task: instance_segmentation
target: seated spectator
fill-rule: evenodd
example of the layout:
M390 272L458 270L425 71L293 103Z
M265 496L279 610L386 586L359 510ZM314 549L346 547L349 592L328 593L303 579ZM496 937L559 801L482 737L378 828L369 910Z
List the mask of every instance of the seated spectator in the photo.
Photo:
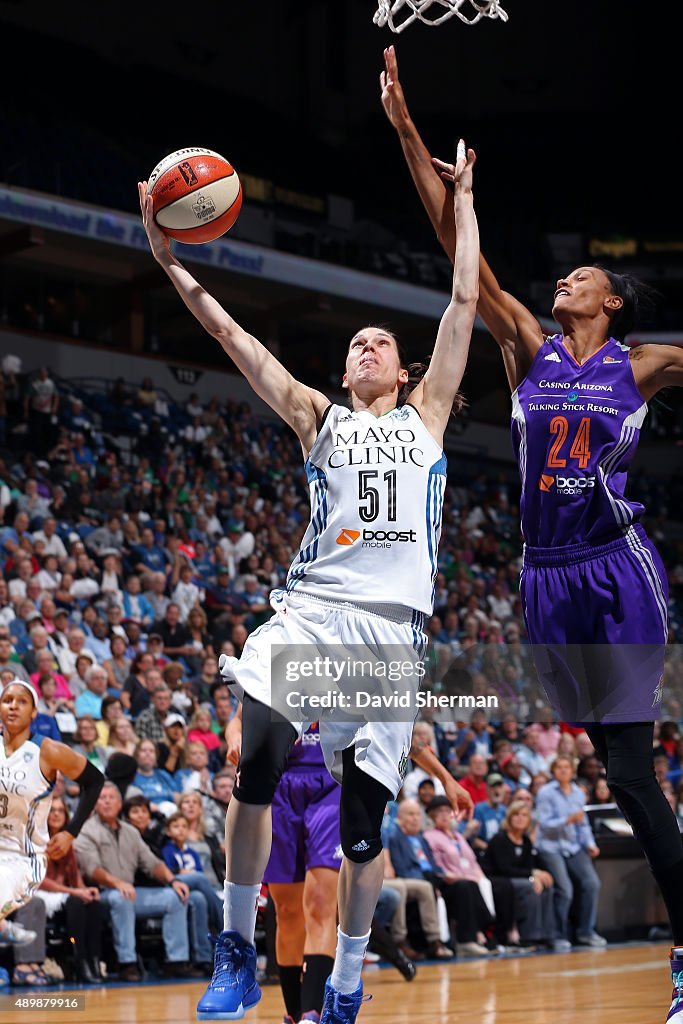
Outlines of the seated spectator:
M122 605L124 619L132 620L145 627L149 627L154 620L154 609L141 591L141 582L138 575L132 574L127 578Z
M208 766L209 760L209 754L205 745L197 740L186 744L185 763L183 767L177 770L176 777L180 782L183 792L196 791L209 795L213 789L213 774Z
M86 677L87 671L96 663L93 653L86 649L83 649L76 659L74 671L68 679L69 688L76 698L87 689Z
M600 804L615 803L614 798L609 788L606 777L601 776L596 780L591 793L590 804Z
M434 798L427 809L433 826L424 832L422 837L428 844L441 875L438 887L446 903L449 919L455 922L456 950L458 957L489 956L485 933L493 923L493 915L485 901L482 890L486 883L486 878L469 843L456 829L452 806L445 796Z
M217 833L211 830L205 818L203 807L202 796L197 792L187 791L178 796L178 810L184 814L188 823L187 845L200 857L202 869L215 889L222 888L225 878L224 829L225 812L223 812L223 821L220 825L221 831Z
M486 802L488 799L488 791L486 779L489 773L488 763L486 759L483 755L476 753L469 758L468 771L467 775L459 779L460 784L467 790L475 804Z
M141 712L149 706L152 686L148 686L148 673L153 670L156 674L155 678L149 681L157 685L162 682L160 672L154 668L153 656L145 651L138 653L133 657L130 674L124 684L121 694L122 702L130 713L133 719L137 718Z
M180 781L182 771L186 768L188 753L188 745L186 731L186 723L181 714L170 712L164 720L165 738L157 744L158 764L171 774L176 776L176 780Z
M405 900L414 900L418 903L421 925L427 941L430 958L443 960L452 958L453 954L440 940L434 884L442 880L429 846L419 832L421 812L417 801L408 799L400 803L397 817L398 827L390 837L385 866L385 877L389 886L399 890ZM392 934L399 947L410 960L424 959L406 942L408 937L405 913L405 903L401 902L392 926Z
M166 817L176 811L175 796L179 789L177 783L171 775L166 771L157 767L157 747L152 739L141 739L137 744L135 756L137 764L137 770L132 782L149 800L153 811L159 811Z
M485 711L481 710L474 710L471 715L469 728L461 729L458 739L456 751L462 765L468 765L472 755L480 755L486 759L490 757L492 752L491 738L493 730L489 725Z
M194 574L193 565L178 555L180 560L174 569L172 579L173 588L171 596L171 600L179 606L179 619L182 624L187 624L189 615L192 609L199 606L203 598L202 590L194 581Z
M503 777L498 773L491 773L486 777L487 799L476 803L474 808L473 821L478 823L479 827L471 841L474 849L479 856L483 855L494 835L496 835L506 815L506 807L504 806L505 788Z
M155 632L150 632L147 636L147 644L146 649L148 654L150 654L153 660L154 667L162 671L170 662L170 658L165 655L164 650L163 640L160 634Z
M196 652L192 642L189 630L180 620L180 607L173 601L168 605L164 619L153 624L152 631L159 634L163 641L165 655L174 659L190 656Z
M139 573L152 572L161 572L165 573L171 569L163 549L156 544L153 530L149 527L145 527L141 533L141 543L133 547L132 553L135 571Z
M75 670L76 661L79 655L88 649L85 632L80 627L72 627L67 634L68 645L67 649L61 648L58 651L58 660L61 671L68 680L71 677ZM93 662L97 661L93 653Z
M50 650L42 650L38 656L37 661L37 670L30 677L30 681L42 695L42 687L45 682L52 681L54 686L53 698L63 701L70 711L74 711L74 696L64 676L53 670L54 658Z
M510 752L506 752L497 757L497 761L499 772L503 777L504 782L514 796L515 791L522 786L526 787L531 781L531 775L524 769L514 753Z
M109 689L122 690L130 673L132 661L126 655L127 644L125 639L115 634L110 640L110 657L101 663L107 674Z
M80 718L84 715L90 715L97 720L101 719L101 710L102 702L107 691L107 675L104 669L98 665L93 665L85 673L86 689L75 699L75 715Z
M89 714L84 714L77 719L77 726L74 738L75 744L74 748L78 753L82 753L98 770L104 774L109 756L105 746L99 742L97 724L93 716Z
M213 789L210 795L203 795L203 801L204 813L206 820L207 835L212 835L216 837L222 848L224 844L224 830L225 816L234 790L236 771L233 765L229 764L216 773L213 780Z
M576 770L576 778L577 784L581 785L589 798L598 779L605 776L605 771L598 757L594 753L580 759L579 763Z
M132 722L123 715L115 719L110 726L107 744L111 751L123 753L129 756L134 756L138 740Z
M188 843L189 823L182 811L178 811L169 817L166 823L166 841L162 848L162 858L171 871L185 882L190 890L190 905L194 918L193 926L190 931L190 944L194 962L206 964L207 973L211 975L213 968L213 955L208 933L210 924L215 933L219 935L223 928L223 901L218 896L209 878L203 871L201 859Z
M140 833L143 840L156 856L161 859L161 849L166 840L165 829L166 818L158 812L152 812L150 802L147 797L142 794L137 794L129 797L124 801L122 811L123 818L135 827ZM142 884L140 878L136 874L136 884Z
M578 921L576 939L578 944L600 948L606 945L606 940L595 931L600 881L591 861L600 854L583 806L586 802L585 793L574 783L574 767L572 759L558 754L552 765L553 780L541 789L537 797L538 847L544 865L553 877L557 946L570 949L568 915L576 891L578 891Z
M211 639L208 633L208 622L206 614L201 607L195 606L189 611L186 625L190 634L190 642L195 653L183 657L191 675L196 675L202 671L203 662L207 656L215 657Z
M103 618L95 618L86 633L88 647L94 654L97 662L101 664L111 657L111 644L109 636L109 625Z
M548 768L548 762L546 757L542 755L539 749L539 733L533 726L529 726L524 730L522 743L518 745L515 752L517 759L530 778L540 772L546 772Z
M483 862L487 874L494 884L497 914L505 928L505 941L514 946L520 939L522 945L534 947L551 942L554 937L553 877L539 866L538 855L530 840L531 818L528 804L514 800L508 809L500 829L490 840ZM507 890L495 883L507 879L515 895L511 907L499 896Z
M12 677L21 679L26 682L30 681L29 674L22 664L20 659L14 650L14 648L8 633L4 635L0 635L0 672L7 670L12 671Z
M158 621L164 618L171 599L166 594L166 588L167 582L165 573L160 571L156 572L148 573L145 578L143 593L145 598L152 607L154 611L154 621Z
M36 895L45 903L47 917L52 918L62 911L65 919L66 932L74 946L75 963L78 980L90 984L102 981L100 968L102 917L99 888L92 886L86 886L81 875L74 850L70 848L62 857L49 857L47 865L47 872ZM53 796L48 818L48 829L50 837L64 830L71 819L63 799Z
M221 680L218 671L218 662L214 654L206 657L202 660L201 673L191 680L192 690L196 698L199 703L206 703L211 701L211 687L217 682Z
M135 722L135 730L139 738L151 739L155 744L166 740L165 722L171 708L171 691L165 683L161 682L155 686L152 692L150 706L140 713Z
M137 965L135 930L135 917L161 917L165 953L164 976L187 978L204 977L204 970L190 966L187 918L189 890L149 849L134 826L119 820L122 802L118 788L113 783L105 782L93 813L73 845L83 877L100 887L102 903L110 910L114 945L119 963L119 981L141 982L141 975ZM133 883L138 868L162 884L162 887L136 887Z
M220 747L220 739L212 729L212 718L210 713L206 708L200 707L195 712L189 722L187 737L189 742L202 742L209 752Z

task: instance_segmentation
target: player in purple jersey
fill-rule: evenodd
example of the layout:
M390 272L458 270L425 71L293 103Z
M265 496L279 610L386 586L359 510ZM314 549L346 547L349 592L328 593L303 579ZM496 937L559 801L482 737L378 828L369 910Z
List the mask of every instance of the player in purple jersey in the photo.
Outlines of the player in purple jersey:
M631 350L622 340L634 328L646 290L636 280L595 266L577 267L557 283L552 314L563 333L547 339L534 315L501 287L485 259L480 255L479 314L500 347L513 396L513 436L523 482L522 527L526 544L521 589L529 638L534 643L538 671L556 708L586 722L586 729L607 771L608 784L644 851L667 906L675 944L670 953L674 990L667 1021L683 1022L683 847L676 819L655 778L653 767L653 724L661 699L660 683L667 632L667 587L662 563L639 523L643 507L625 498L626 477L650 399L664 386L683 386L683 350L669 345L647 345ZM441 244L452 261L456 235L449 194L453 165L431 158L410 117L399 80L395 51L389 47L381 77L382 101L388 118L397 131L410 172ZM588 944L598 944L599 937L584 936Z

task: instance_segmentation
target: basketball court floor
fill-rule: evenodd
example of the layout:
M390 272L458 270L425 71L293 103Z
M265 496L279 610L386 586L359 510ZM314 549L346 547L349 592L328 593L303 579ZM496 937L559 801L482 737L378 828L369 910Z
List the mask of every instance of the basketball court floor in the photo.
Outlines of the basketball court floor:
M419 1022L448 1022L452 1024L664 1024L671 992L667 971L668 946L661 944L628 945L603 950L510 958L497 962L478 960L447 965L421 966L413 983L405 983L393 969L369 967L363 973L365 990L375 997L361 1008L358 1024L415 1024ZM1 1021L37 1020L73 1024L191 1024L195 1019L195 1005L205 986L199 984L165 982L140 986L118 985L70 990L84 998L83 1011L12 1009L9 998L27 999L66 996L66 990L18 991L2 998ZM284 1015L279 987L264 987L261 1003L244 1018L249 1024L280 1024Z

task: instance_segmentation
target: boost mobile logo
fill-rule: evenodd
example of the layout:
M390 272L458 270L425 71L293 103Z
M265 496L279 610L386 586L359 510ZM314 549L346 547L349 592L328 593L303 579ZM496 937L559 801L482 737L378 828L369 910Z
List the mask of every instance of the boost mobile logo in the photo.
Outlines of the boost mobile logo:
M556 488L556 493L564 495L579 495L590 489L595 487L595 476L570 477L557 475L553 476L542 474L539 480L539 489L546 493L550 492L554 484Z
M336 540L337 545L349 546L353 545L360 535L360 531L347 528L342 528L339 535Z

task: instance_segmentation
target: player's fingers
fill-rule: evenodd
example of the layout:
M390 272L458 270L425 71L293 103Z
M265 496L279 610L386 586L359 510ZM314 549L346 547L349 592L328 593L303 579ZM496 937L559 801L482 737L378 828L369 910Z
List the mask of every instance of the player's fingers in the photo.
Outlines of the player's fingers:
M395 48L392 44L388 49L388 68L391 72L392 76L397 76L398 72L397 59Z
M432 156L432 163L437 169L446 171L452 174L454 170L454 166L452 163L443 161L440 159Z
M469 148L467 152L467 161L470 166L474 166L477 158L476 153L473 149Z

